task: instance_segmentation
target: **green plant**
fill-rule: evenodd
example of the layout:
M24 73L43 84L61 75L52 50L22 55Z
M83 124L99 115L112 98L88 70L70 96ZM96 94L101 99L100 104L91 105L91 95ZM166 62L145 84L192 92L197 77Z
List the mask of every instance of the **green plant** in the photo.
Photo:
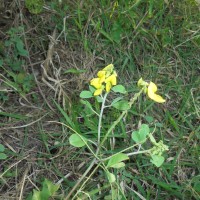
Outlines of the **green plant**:
M7 155L3 152L5 151L5 147L1 144L0 145L0 160L3 160L7 158Z
M27 9L28 9L30 13L34 14L38 14L42 12L44 3L44 0L25 0L25 5Z
M34 189L33 192L33 194L28 197L27 200L48 200L49 198L54 196L56 192L59 188L61 186L53 184L52 182L46 179L42 182L42 189L40 190L39 191Z
M25 71L23 66L25 63L25 59L28 55L28 51L24 49L24 43L20 35L23 31L23 27L19 27L17 28L12 28L7 32L9 36L9 40L8 38L4 43L4 51L6 51L9 53L3 55L0 61L0 69L2 70L2 74L1 75L3 79L4 84L19 92L19 93L23 95L25 93L29 92L30 90L34 85L33 79L33 75L29 74ZM6 95L2 91L1 94L2 98ZM3 99L5 100L9 97L7 97Z
M97 130L96 130L92 137L89 135L82 134L74 125L72 121L63 113L66 116L69 126L66 125L70 130L74 132L69 139L70 144L75 147L87 147L90 152L94 157L84 174L82 176L66 197L66 199L70 199L70 197L75 190L80 187L73 198L77 196L82 199L85 194L83 190L87 182L95 172L99 168L103 170L111 188L111 193L109 197L111 199L118 199L120 195L126 200L126 196L123 192L117 180L116 174L118 169L125 167L125 163L130 159L128 158L135 155L144 154L150 158L150 162L159 167L163 164L164 160L163 153L168 150L168 146L164 144L162 140L157 142L147 124L141 124L138 131L132 131L132 145L126 147L122 145L116 146L114 141L120 136L116 137L114 132L118 125L124 121L129 114L128 112L142 94L147 94L149 98L159 103L164 103L165 101L162 97L157 94L157 87L153 82L147 83L141 78L138 82L138 86L140 89L129 101L125 99L127 92L123 85L117 85L117 75L112 64L111 64L98 72L97 78L93 78L90 82L90 90L81 92L80 97L84 99L95 98L96 102L101 106L94 107L89 101L82 100L82 102L90 111L92 117L91 121L95 119L94 114L98 119ZM108 125L104 120L107 114L106 109L111 109L114 108L122 112L120 114L115 120L111 115L111 120ZM120 96L115 98L114 100L108 98L111 91ZM81 183L89 173L90 172L89 178L81 185ZM95 149L91 146L94 145ZM96 165L95 169L92 168ZM144 148L146 145L147 149Z

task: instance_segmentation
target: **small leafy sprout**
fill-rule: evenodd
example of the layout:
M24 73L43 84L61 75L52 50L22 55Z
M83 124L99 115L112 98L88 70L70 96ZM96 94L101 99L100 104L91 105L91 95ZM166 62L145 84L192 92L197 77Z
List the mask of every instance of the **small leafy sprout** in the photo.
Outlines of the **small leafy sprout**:
M101 95L104 90L105 89L107 93L110 92L111 88L117 84L117 75L114 69L114 65L112 64L107 65L104 69L100 70L97 74L97 78L93 78L90 82L90 85L94 87L96 89L94 93L94 96L98 96Z
M38 191L34 189L33 191L33 195L29 196L28 199L29 200L46 200L50 199L50 197L54 196L58 190L60 186L61 185L54 184L49 180L45 179L42 183L42 189Z
M164 100L160 95L156 94L157 90L157 88L156 84L152 82L148 83L146 82L141 78L140 78L137 84L139 86L137 87L142 87L144 88L144 92L147 93L148 97L158 103L163 103L165 102L165 98Z
M7 158L7 155L4 153L3 153L5 149L5 148L1 143L0 145L0 160L3 160Z

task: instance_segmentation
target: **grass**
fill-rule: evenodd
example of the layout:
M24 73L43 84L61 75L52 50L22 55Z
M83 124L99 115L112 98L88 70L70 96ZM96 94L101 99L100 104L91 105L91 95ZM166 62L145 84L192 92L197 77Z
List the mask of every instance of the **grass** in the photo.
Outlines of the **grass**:
M9 40L10 36L4 26L0 27L3 32L0 36L0 62L2 59L0 93L2 97L0 105L0 143L4 145L7 159L0 161L0 199L27 199L29 194L35 189L42 189L41 183L46 178L61 185L53 199L64 199L84 173L93 158L86 148L74 148L69 143L69 137L73 133L67 126L81 132L91 139L96 138L97 130L97 120L86 105L80 103L79 95L82 90L87 88L89 82L99 69L110 63L114 64L117 70L119 82L125 85L128 91L136 93L136 82L140 78L158 83L159 91L167 100L165 104L156 104L149 100L144 101L143 97L138 100L138 104L132 107L125 123L121 122L116 128L116 147L113 151L117 151L130 144L130 130L136 130L139 124L147 122L152 129L156 126L155 136L157 140L163 139L170 149L165 156L167 161L159 168L154 167L145 155L138 155L130 159L124 170L114 171L118 176L118 183L124 190L127 199L199 199L200 193L199 143L200 137L199 112L200 70L199 64L200 56L200 17L198 1L193 0L173 1L149 1L145 0L131 1L118 1L73 1L63 0L61 4L54 0L46 1L42 13L36 15L29 13L21 1L14 2L15 7L10 0L4 5L15 14L19 9L22 15L14 20L14 15L9 19L14 22L5 26L17 29L19 25L24 27L23 31L14 33L23 43L30 55L25 58L17 54L14 46L4 47L4 41ZM84 193L80 194L80 199L89 199L88 195L93 199L109 199L110 187L103 171L100 167L81 189ZM11 60L15 58L25 63L19 67L27 77L34 75L35 83L30 86L28 91L15 90L4 82L10 82L13 86L22 87L24 79L19 84L9 74L15 75L21 73L9 66L4 52L8 52ZM110 109L103 129L106 131L113 118L117 117L120 112ZM45 75L41 66L46 58L52 60ZM63 73L72 68L80 71L71 71L67 74ZM56 26L56 37L51 36ZM50 41L53 41L53 49L49 47ZM51 50L51 56L48 58L47 50ZM108 155L112 151L105 151ZM101 109L95 104L97 110ZM113 191L118 189L113 187Z

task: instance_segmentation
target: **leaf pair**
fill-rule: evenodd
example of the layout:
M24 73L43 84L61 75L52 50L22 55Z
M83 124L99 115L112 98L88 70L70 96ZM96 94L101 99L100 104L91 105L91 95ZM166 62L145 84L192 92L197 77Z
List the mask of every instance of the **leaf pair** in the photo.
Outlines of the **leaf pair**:
M125 163L121 161L124 161L129 159L129 158L126 154L120 153L113 155L109 160L107 166L107 168L114 168L118 169L124 167L125 165ZM109 172L109 171L106 172L109 182L112 183L116 181L116 178L114 174Z
M149 126L146 124L142 124L139 130L137 131L133 131L132 134L132 139L137 143L141 143L146 141L146 139L150 132Z

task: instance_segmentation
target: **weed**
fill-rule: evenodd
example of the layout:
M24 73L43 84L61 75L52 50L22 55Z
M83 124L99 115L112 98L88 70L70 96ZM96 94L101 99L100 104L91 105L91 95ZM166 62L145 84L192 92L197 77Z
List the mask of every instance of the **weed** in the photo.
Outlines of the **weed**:
M44 0L25 0L25 3L26 7L29 11L30 12L34 14L38 14L42 12L44 3Z
M55 195L55 192L59 189L59 185L55 185L50 181L46 179L42 182L42 187L41 191L39 191L33 190L33 195L31 195L26 199L29 200L47 200L51 197Z
M168 146L164 145L162 140L157 143L147 124L141 124L141 125L138 131L133 131L131 137L134 142L133 145L124 147L123 145L117 146L116 142L117 138L115 133L111 134L116 131L115 129L122 120L125 120L129 110L142 93L148 94L149 98L159 103L164 103L165 101L162 97L157 94L157 87L153 82L147 83L142 78L138 81L138 85L142 89L138 92L128 101L119 96L110 102L107 98L112 88L113 93L122 94L126 94L127 92L123 85L117 85L117 75L112 64L111 64L101 70L97 74L97 78L93 78L90 82L90 91L82 91L80 95L81 98L86 99L96 96L96 101L101 104L101 109L96 111L94 107L87 101L83 102L98 119L96 126L96 134L94 137L86 138L90 135L81 134L77 128L67 115L61 110L62 113L65 117L68 123L67 127L74 132L69 139L70 144L75 147L82 147L86 146L94 157L84 174L69 193L65 199L69 199L73 192L79 187L80 188L73 198L78 195L81 199L80 194L89 195L88 191L86 194L83 190L88 179L84 182L82 186L79 186L86 176L90 173L90 179L92 176L99 167L103 170L110 184L111 190L110 199L117 199L123 196L126 199L123 189L119 185L116 174L118 169L125 167L125 163L129 158L131 156L143 153L150 156L150 162L159 167L163 164L164 160L162 153L168 150ZM110 126L106 123L103 120L105 109L111 107L112 107L123 112L115 120L111 116L112 121ZM146 142L147 138L149 139L153 146L147 150L140 150L142 144ZM95 152L90 144L95 144L96 148ZM98 166L91 172L90 172L95 163ZM138 150L134 152L133 150L138 145ZM91 123L95 117L92 116ZM106 153L103 149L106 149ZM132 151L129 153L126 151Z
M25 63L24 57L25 59L28 55L28 53L24 48L24 44L22 39L21 38L20 34L23 30L23 27L19 27L17 28L11 28L8 32L9 39L8 39L4 42L4 46L3 51L7 51L8 53L2 56L0 65L2 70L3 70L2 74L2 78L4 85L11 87L15 90L22 94L29 92L34 85L33 78L33 76L29 74L25 71L23 67ZM3 94L1 91L1 96L4 97L4 100L8 100L8 95L5 95L5 91Z
M7 156L4 152L5 148L1 143L0 145L0 160L3 160L7 158Z

